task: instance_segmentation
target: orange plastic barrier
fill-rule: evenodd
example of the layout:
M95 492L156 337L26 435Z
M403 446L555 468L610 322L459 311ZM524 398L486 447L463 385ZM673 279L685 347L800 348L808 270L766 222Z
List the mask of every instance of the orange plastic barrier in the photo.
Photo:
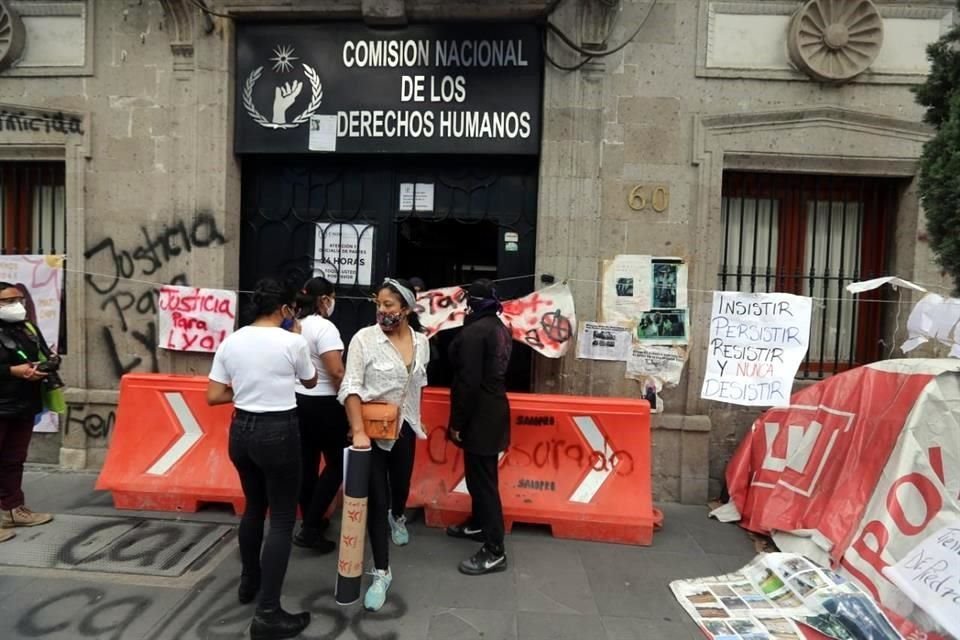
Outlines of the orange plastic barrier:
M500 486L507 532L514 523L548 524L556 537L645 545L651 544L654 529L662 517L652 506L651 471L651 439L649 405L644 401L623 399L511 394L512 444L500 461ZM423 419L429 438L419 442L409 506L424 506L427 525L442 526L462 522L472 509L463 474L462 451L445 439L449 410L449 391L427 388L423 398Z
M233 409L231 405L209 407L206 402L207 379L203 377L148 374L138 375L133 374L122 377L115 425L105 463L95 489L111 491L117 509L196 512L202 503L230 503L237 514L243 512L244 500L238 476L228 456L228 432Z

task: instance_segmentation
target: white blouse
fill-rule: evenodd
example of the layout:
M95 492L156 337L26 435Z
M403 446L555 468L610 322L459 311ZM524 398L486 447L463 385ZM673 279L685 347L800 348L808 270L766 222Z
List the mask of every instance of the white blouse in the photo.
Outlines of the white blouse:
M423 334L412 331L415 349L412 373L408 371L400 353L377 324L358 331L350 342L344 376L338 394L339 401L344 404L348 396L357 395L362 402L381 401L399 405L403 399L401 410L401 424L407 422L420 440L427 437L421 422L421 400L422 390L427 384L426 368L430 357L429 341ZM391 449L395 441L377 440L377 445L386 450Z

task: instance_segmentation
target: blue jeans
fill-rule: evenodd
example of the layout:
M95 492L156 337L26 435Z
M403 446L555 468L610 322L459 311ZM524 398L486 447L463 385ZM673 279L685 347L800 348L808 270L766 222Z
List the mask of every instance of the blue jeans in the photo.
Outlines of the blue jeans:
M258 609L269 611L280 607L280 594L290 555L301 476L300 441L296 411L262 413L258 414L236 410L231 425L229 443L229 456L237 470L246 501L246 508L241 520L238 536L242 563L242 575L260 579L261 586ZM264 542L264 523L269 509L271 522L269 533Z

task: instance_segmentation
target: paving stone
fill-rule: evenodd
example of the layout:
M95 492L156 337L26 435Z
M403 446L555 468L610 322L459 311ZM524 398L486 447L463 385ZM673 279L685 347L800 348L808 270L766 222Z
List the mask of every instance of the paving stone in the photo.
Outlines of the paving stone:
M518 640L516 614L497 611L471 609L448 609L432 614L428 634L428 640Z
M520 612L517 619L518 637L523 640L583 640L589 638L603 638L605 633L600 616L562 615L543 613Z
M703 640L704 636L689 620L677 618L661 619L650 619L604 616L602 620L607 640Z

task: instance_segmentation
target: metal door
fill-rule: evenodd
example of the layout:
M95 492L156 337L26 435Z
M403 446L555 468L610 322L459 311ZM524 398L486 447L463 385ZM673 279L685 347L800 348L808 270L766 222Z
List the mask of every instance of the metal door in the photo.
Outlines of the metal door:
M396 274L398 225L412 218L427 222L452 221L464 225L494 222L498 229L496 274L503 297L517 297L534 290L537 189L537 158L417 157L412 156L316 158L255 156L244 158L241 222L241 288L249 291L260 277L272 276L297 286L313 274L317 223L346 223L362 233L374 233L370 285L354 279L338 284L337 323L346 342L356 330L372 322L374 309L368 300L375 287L388 275L424 277L432 288L464 283L434 281L429 274ZM400 211L401 184L433 184L433 211Z

